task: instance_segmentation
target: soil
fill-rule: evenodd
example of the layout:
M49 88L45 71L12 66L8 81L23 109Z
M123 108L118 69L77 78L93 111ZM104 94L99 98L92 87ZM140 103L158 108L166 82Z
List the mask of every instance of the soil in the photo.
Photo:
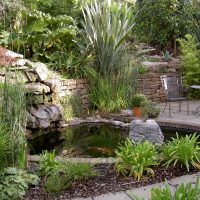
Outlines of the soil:
M95 165L95 169L101 173L97 177L91 178L87 180L76 182L73 183L70 188L58 194L51 194L46 192L44 186L44 180L42 180L39 186L29 188L24 200L63 200L77 198L81 198L94 197L102 194L109 193L109 192L114 193L131 189L131 188L135 188L151 184L156 183L162 182L168 179L187 174L191 174L195 173L199 170L192 168L189 173L187 171L185 168L179 168L174 166L166 168L162 167L158 167L154 169L154 176L146 175L139 181L133 177L124 177L116 173L113 166L110 166L106 164Z

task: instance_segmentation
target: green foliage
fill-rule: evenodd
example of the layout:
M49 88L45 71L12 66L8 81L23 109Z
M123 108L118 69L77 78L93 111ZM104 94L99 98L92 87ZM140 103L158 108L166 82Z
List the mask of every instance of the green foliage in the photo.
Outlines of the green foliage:
M97 74L95 75L97 76L92 77L90 81L91 82L89 90L90 95L89 95L91 103L93 104L94 108L98 108L99 111L104 112L111 112L121 110L119 109L127 107L130 105L131 95L132 95L136 93L137 78L137 73L132 69L127 67L127 69L124 68L124 72L121 74L114 80L110 77L103 77Z
M79 78L85 77L85 68L91 65L93 60L91 54L86 47L84 50L79 43L79 42L83 45L84 41L82 31L78 31L77 25L75 25L75 20L77 19L77 24L80 25L80 16L82 16L81 10L82 4L82 0L52 0L48 1L39 0L35 1L29 0L23 0L24 4L19 6L13 3L17 2L21 0L14 0L14 2L10 0L6 0L6 3L1 3L6 5L5 14L1 17L7 22L7 15L13 19L8 19L8 25L6 25L1 29L0 38L0 44L10 49L23 53L25 57L37 61L48 63L49 67L61 73L69 78ZM18 7L17 11L13 11Z
M0 30L11 30L13 25L14 25L15 19L16 16L21 9L22 9L23 5L22 1L20 0L0 0Z
M10 166L18 166L22 169L25 165L26 157L26 141L25 137L26 119L26 101L24 85L20 81L20 75L16 72L11 72L7 71L5 76L6 76L5 82L0 84L0 91L2 95L2 100L0 108L0 126L2 129L1 133L4 134L2 140L6 138L8 139L9 144L6 149L9 149L10 155L5 157L4 163L6 163ZM5 129L3 132L3 128Z
M71 16L74 18L76 18L81 16L81 12L82 0L39 0L35 1L29 0L23 0L27 6L36 6L38 10L55 17L55 16L62 15L66 15Z
M126 107L126 102L123 94L125 93L126 87L122 82L117 82L115 83L110 80L108 79L110 78L100 78L100 77L93 82L95 83L91 85L89 89L90 95L90 100L93 105L99 109L99 111L104 112L110 112L118 110L124 107Z
M84 20L83 26L86 32L89 42L93 46L96 58L96 68L97 72L104 77L112 76L121 70L118 69L121 67L124 67L119 64L122 62L124 55L124 48L125 40L133 27L133 23L131 19L132 11L127 5L118 3L114 4L109 3L109 1L99 2L95 1L89 5L85 5L83 10Z
M200 148L198 140L198 138L200 137L195 134L183 137L179 137L177 133L177 137L176 138L172 138L172 141L166 142L168 143L164 145L162 149L162 153L163 157L164 165L169 166L170 164L174 164L172 165L177 166L186 167L189 172L190 166L200 169Z
M147 97L145 95L141 94L137 94L133 96L132 95L131 106L136 107L140 107L144 106L147 102Z
M28 174L25 171L16 169L17 168L5 168L0 174L0 199L3 200L15 200L22 199L22 198L25 194L26 190L27 190L29 185L36 185L39 183L39 179L36 175Z
M172 58L172 54L168 53L170 52L166 50L165 52L162 52L163 56L163 61L165 62L169 62Z
M50 56L53 51L60 51L66 48L70 49L73 44L72 40L76 33L75 27L73 24L73 19L70 17L65 15L61 16L53 17L49 15L34 9L26 10L21 10L16 20L16 23L11 32L10 31L6 42L4 45L14 50L19 50L25 53L26 57L33 57L42 61L48 61Z
M200 60L199 53L200 55L200 50L197 49L197 45L198 45L195 40L191 35L187 35L186 34L185 39L180 39L178 40L180 44L181 52L182 53L181 57L183 68L184 78L185 84L189 86L194 85L200 85ZM190 95L194 97L200 97L197 93L195 95L195 91L191 91ZM197 92L199 93L198 90Z
M46 151L41 155L41 159L39 163L39 173L44 176L47 176L47 180L46 185L47 190L51 192L59 192L64 189L70 187L73 181L78 180L87 179L89 178L97 175L93 170L91 165L90 164L82 163L74 163L66 162L62 160L58 161L55 160L55 153L50 153ZM52 186L57 184L57 180L59 184L55 187Z
M149 173L154 174L153 170L151 167L156 165L158 164L156 156L157 156L157 153L155 148L152 144L147 141L143 143L139 143L137 144L133 143L128 139L127 139L124 144L120 146L118 150L116 151L117 157L117 161L115 166L118 172L123 174L124 176L128 175L137 177L139 181L145 172Z
M150 118L154 118L158 117L158 116L160 112L160 108L154 103L149 100L148 101L142 104L142 112L143 114L148 116Z
M150 200L188 200L197 200L200 198L200 194L199 177L196 182L194 187L193 188L192 183L188 183L186 184L182 183L176 188L175 192L172 192L168 184L163 188L153 188L151 191L151 196ZM144 200L144 199L137 197L134 194L130 193L129 194L133 200Z
M186 34L189 26L191 22L192 13L191 8L191 1L183 0L159 0L155 1L143 0L137 0L136 7L135 9L138 13L135 20L136 22L134 30L138 37L138 38L145 42L147 42L153 45L157 45L163 48L167 47L171 43L175 42L176 37L182 36Z
M191 32L195 39L198 44L198 48L200 44L200 23L198 19L194 19L192 24L193 24Z
M62 106L64 110L64 118L67 122L68 121L74 118L75 117L80 117L82 113L82 105L80 97L76 96L66 96L62 98L61 99L60 101Z
M191 200L195 200L199 199L200 195L199 183L199 179L198 179L195 185L195 187L192 187L192 183L186 183L188 184L181 183L183 184L179 185L174 194L172 194L169 188L169 186L165 186L167 187L163 189L155 188L153 189L151 193L151 199L154 200L172 200L170 199L179 200L184 200L186 199Z
M70 187L71 181L71 180L67 178L70 178L62 175L64 174L54 174L56 175L51 175L48 177L47 178L45 186L46 186L46 191L49 192L54 193L58 193Z
M51 152L53 153L45 151L44 151L41 157L39 164L39 171L40 175L43 175L48 176L53 173L54 169L55 171L58 165L58 161L55 160L55 151Z
M137 68L139 74L145 74L147 72L147 68L145 66L141 65Z

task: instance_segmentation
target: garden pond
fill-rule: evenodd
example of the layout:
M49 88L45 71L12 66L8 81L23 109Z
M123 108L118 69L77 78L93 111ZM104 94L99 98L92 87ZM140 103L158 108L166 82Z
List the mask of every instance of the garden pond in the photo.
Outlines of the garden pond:
M115 151L121 142L122 143L128 137L129 133L129 129L116 126L106 123L88 123L80 125L73 127L68 127L62 131L56 131L45 134L34 139L28 141L30 153L31 155L40 154L45 150L51 151L55 150L56 155L61 155L65 157L111 157L115 156ZM180 135L184 135L194 133L194 131L188 130L178 130L172 129L168 127L161 127L166 142L167 141L174 137L176 137L176 132Z

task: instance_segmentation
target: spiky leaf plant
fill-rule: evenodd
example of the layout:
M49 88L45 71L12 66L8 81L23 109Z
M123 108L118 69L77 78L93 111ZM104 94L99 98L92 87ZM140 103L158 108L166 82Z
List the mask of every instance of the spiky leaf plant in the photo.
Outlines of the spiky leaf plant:
M128 35L131 31L134 24L131 18L132 14L131 8L126 5L128 4L123 4L119 3L115 4L112 4L111 1L107 1L99 2L95 0L94 3L86 4L83 10L84 19L83 26L86 32L88 38L91 44L93 45L96 57L96 64L97 72L104 76L110 75L114 72L118 71L118 67L120 67L120 63L124 54L124 47L125 41Z
M199 136L195 134L187 135L184 137L179 137L177 133L177 135L176 138L172 138L172 141L170 141L164 145L162 149L162 153L163 157L164 165L168 166L172 164L172 165L177 166L186 167L189 172L191 166L200 169L200 148L198 140Z
M123 174L124 175L134 176L140 180L142 176L145 172L149 173L153 175L154 173L152 168L151 167L155 166L158 164L157 159L157 153L155 148L152 144L147 141L143 143L133 143L131 140L127 139L124 144L120 146L118 150L116 150L117 157L117 161L115 166L118 172Z

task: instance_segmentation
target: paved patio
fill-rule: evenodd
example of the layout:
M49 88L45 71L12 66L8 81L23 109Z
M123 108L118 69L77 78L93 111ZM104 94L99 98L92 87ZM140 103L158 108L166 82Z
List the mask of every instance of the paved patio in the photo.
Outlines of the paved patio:
M165 107L165 103L158 104L161 109L161 111L157 120L158 123L162 126L169 126L177 128L190 129L194 130L195 131L200 131L200 114L198 114L194 115L193 113L200 104L200 100L190 100L189 103L189 115L187 115L187 103L186 101L182 102L181 111L180 113L179 110L179 103L177 102L171 102L171 113L172 117L170 117L169 113L169 109L168 105L164 112L163 111Z

